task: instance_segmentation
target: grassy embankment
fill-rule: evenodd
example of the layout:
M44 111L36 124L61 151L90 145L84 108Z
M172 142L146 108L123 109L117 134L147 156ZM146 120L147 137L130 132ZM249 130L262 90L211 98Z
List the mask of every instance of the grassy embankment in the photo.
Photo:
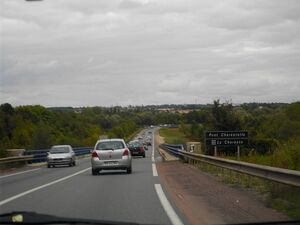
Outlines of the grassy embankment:
M144 128L139 128L127 137L124 138L125 141L128 142L130 141L141 132Z
M165 143L172 144L182 144L187 142L190 141L179 129L180 128L161 128L159 131L159 135L165 138Z

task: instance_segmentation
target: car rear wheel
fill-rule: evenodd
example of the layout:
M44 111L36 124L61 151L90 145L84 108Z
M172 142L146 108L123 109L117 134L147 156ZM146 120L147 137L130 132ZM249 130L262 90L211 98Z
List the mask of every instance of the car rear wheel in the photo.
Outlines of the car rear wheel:
M143 154L143 158L145 158L145 154Z
M98 171L94 169L92 169L92 175L97 175L98 173Z
M50 168L52 166L49 164L47 164L47 168Z

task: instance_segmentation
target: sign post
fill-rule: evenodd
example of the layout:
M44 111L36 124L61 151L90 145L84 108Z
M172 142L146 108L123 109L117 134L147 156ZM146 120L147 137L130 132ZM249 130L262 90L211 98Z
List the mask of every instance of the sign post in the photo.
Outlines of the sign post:
M237 159L239 162L240 158L240 146L238 144L237 149Z

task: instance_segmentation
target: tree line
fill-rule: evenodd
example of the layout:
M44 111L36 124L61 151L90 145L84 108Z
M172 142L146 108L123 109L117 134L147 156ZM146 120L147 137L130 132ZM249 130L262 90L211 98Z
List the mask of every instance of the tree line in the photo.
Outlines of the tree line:
M0 105L0 156L5 157L5 149L13 149L17 148L26 149L45 149L55 144L69 144L75 147L82 146L93 146L100 135L105 135L109 137L115 137L128 138L139 129L145 126L149 126L153 124L168 123L177 124L179 117L172 113L166 112L160 113L154 110L142 110L141 108L127 109L125 110L121 107L91 107L81 108L79 112L70 108L48 108L38 105L32 105L12 107L9 103Z

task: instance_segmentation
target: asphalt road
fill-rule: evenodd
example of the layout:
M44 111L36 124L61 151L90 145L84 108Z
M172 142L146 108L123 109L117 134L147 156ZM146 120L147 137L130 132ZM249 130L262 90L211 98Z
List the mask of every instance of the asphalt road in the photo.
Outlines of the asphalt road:
M15 211L31 211L65 217L134 222L145 224L187 224L187 222L173 204L171 199L165 201L164 196L165 191L161 187L159 177L156 173L155 161L159 159L158 153L152 154L152 147L149 147L145 158L133 158L133 174L127 174L122 171L102 171L100 176L91 176L90 161L89 157L77 161L77 166L73 167L45 168L45 166L24 173L0 177L0 214Z

